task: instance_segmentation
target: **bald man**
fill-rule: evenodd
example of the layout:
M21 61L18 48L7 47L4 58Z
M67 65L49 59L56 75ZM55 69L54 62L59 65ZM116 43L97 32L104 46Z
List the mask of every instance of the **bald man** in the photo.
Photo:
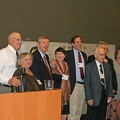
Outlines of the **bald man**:
M105 57L104 62L108 63L110 65L112 73L112 84L113 90L113 94L116 94L117 92L117 79L116 74L113 63L113 60L111 59L107 56L108 50L108 44L104 41L100 41L100 44L99 42L98 47L102 47L105 51ZM94 55L90 55L88 58L88 63L94 61L95 59Z
M97 47L94 54L95 58L95 60L86 65L85 76L84 83L85 93L87 105L87 116L86 120L106 120L106 112L108 103L111 102L112 98L112 76L110 66L108 63L104 62L105 56L105 50L103 48L99 47Z
M8 39L8 46L0 50L0 57L1 55L0 62L0 93L7 93L11 92L11 85L13 85L17 87L19 84L20 86L20 81L16 78L18 77L13 77L12 78L13 74L17 68L16 67L17 58L16 53L20 48L22 43L22 39L21 35L17 32L11 32L13 33L9 34Z

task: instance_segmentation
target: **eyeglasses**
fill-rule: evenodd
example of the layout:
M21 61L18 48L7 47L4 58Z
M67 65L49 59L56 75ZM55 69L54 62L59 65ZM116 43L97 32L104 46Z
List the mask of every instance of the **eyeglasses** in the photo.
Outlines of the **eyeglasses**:
M11 38L14 39L19 42L19 41L22 42L23 42L23 40L19 38L18 39L16 38Z
M103 49L108 51L108 48L103 48Z

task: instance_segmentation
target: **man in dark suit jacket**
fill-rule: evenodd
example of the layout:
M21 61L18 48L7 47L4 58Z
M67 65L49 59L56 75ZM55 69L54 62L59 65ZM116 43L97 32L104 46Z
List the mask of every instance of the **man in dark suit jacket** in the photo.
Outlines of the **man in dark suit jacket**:
M117 90L117 80L116 73L114 69L113 62L113 60L107 57L108 47L107 43L103 41L100 41L99 45L98 46L102 47L105 51L105 56L106 54L104 61L105 62L109 64L111 68L112 74L112 80L113 90L113 94L116 94ZM94 61L95 59L94 55L90 55L88 58L88 63Z
M87 62L87 55L83 52L81 51L82 45L82 41L80 37L81 36L76 35L72 37L71 42L73 49L71 50L66 51L66 56L65 61L68 63L70 72L70 80L71 88L70 105L70 114L68 116L68 120L80 120L82 109L83 103L85 99L84 86L84 77L82 80L80 72L80 67L84 68L83 69L84 72L85 70L85 65ZM82 57L82 63L81 66L78 60L78 53L79 51Z
M84 84L85 90L86 99L87 105L87 116L86 120L106 120L106 115L107 105L112 99L112 78L110 66L109 64L104 62L105 54L105 52L103 48L99 47L97 47L95 51L95 60L86 65L85 80ZM101 63L101 68L100 66Z
M49 45L49 40L46 36L42 36L38 39L38 42L37 49L32 53L33 57L33 62L31 68L32 71L39 81L39 82L41 86L43 90L44 88L44 80L48 80L52 79L52 75L51 70L49 63L49 57L46 53L48 49ZM45 61L44 63L44 58L46 58L47 64L47 68L45 63ZM42 86L41 84L42 82Z

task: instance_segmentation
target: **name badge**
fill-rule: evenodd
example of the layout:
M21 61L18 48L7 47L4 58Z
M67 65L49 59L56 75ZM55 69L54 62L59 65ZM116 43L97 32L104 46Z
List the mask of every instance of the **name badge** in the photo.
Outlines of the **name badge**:
M83 63L78 63L78 67L83 68Z
M63 74L62 77L63 80L68 80L68 75Z
M104 79L104 74L100 74L100 78L103 79Z
M39 80L37 80L38 84L41 85L42 85L42 82Z

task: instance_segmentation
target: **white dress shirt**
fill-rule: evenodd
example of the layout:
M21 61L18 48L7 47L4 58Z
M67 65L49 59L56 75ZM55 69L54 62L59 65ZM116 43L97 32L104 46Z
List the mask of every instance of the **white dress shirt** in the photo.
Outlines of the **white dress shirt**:
M44 56L46 58L45 54L44 54L38 49L39 52L44 62ZM50 70L50 67L47 60L46 59L46 63Z
M96 59L95 59L97 66L100 78L100 79L104 79L104 87L106 88L105 78L104 73L104 71L103 64L98 62ZM101 74L100 69L100 63L102 65L103 74ZM101 81L100 82L103 84Z
M16 69L16 64L17 60L16 53L15 49L10 45L7 46L7 47L0 50L0 84L8 84L9 79L11 79L13 75L13 74L17 68Z
M102 65L103 75L104 73L103 64L99 62L95 59L97 66L99 74L100 75L101 74L100 69L100 63Z

